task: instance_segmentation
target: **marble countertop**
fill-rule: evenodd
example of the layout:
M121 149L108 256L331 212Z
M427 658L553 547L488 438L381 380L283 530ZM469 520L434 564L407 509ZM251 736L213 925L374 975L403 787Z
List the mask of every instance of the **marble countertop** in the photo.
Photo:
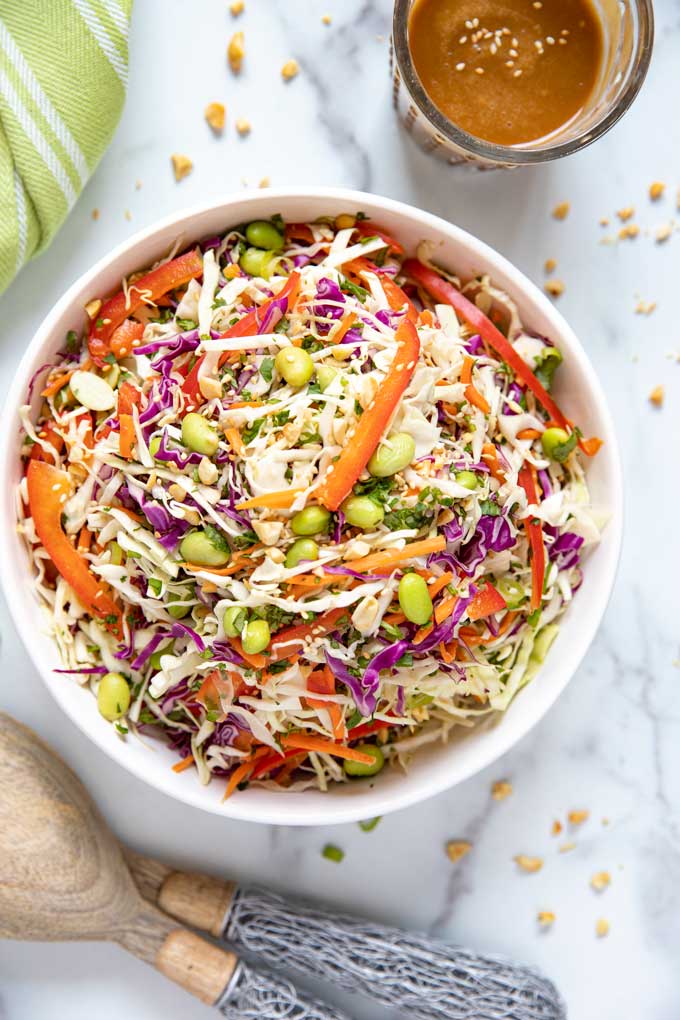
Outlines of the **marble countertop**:
M62 716L40 682L3 611L0 707L31 724L57 747L87 782L118 835L134 846L171 860L273 885L379 919L537 965L557 982L568 1003L570 1020L617 1017L621 1020L676 1020L680 1013L680 722L677 618L680 605L671 576L677 520L677 458L680 441L680 330L677 313L680 235L656 244L653 232L675 216L680 179L678 0L657 0L657 46L649 76L635 107L605 139L565 162L515 173L461 176L418 152L393 120L387 74L390 0L248 1L238 26L246 31L247 60L238 81L226 69L224 50L234 26L224 2L186 4L179 0L138 0L133 18L129 96L122 120L110 149L50 250L25 270L0 301L0 388L7 384L24 345L59 295L86 267L131 233L178 208L260 183L345 185L386 194L432 211L476 233L540 283L546 258L555 258L566 289L559 302L601 374L620 433L627 478L626 538L616 590L598 638L570 687L544 721L500 762L465 784L415 808L388 817L369 835L353 825L329 829L260 828L203 814L161 796L112 763ZM200 1020L211 1013L113 946L1 944L0 952L0 1019L89 1020ZM642 233L634 240L602 244L619 226L615 210L633 204ZM228 105L229 126L223 139L213 138L201 115L207 102L220 99ZM196 163L192 175L176 185L170 169L170 152L186 152ZM518 852L544 857L544 868L536 875L520 874L512 859ZM384 1016L377 1008L329 993L359 1020ZM468 839L473 850L454 866L445 854L448 839ZM501 803L489 796L493 780L509 778L515 792ZM293 55L302 65L298 78L284 86L278 70ZM320 857L329 838L347 852L340 866ZM609 870L612 885L598 896L588 885L592 874ZM589 821L570 830L565 815L574 808L590 811ZM664 199L652 204L647 187L657 178L669 184ZM540 932L535 918L540 909L556 913L553 930ZM647 396L657 383L665 386L665 406L654 409ZM252 121L251 136L239 140L233 124L239 115ZM572 210L562 223L551 218L552 207L566 199ZM638 300L659 304L651 315L634 314ZM596 919L610 920L609 937L595 938ZM560 837L550 835L555 818L566 824ZM570 853L557 852L566 841L577 844Z

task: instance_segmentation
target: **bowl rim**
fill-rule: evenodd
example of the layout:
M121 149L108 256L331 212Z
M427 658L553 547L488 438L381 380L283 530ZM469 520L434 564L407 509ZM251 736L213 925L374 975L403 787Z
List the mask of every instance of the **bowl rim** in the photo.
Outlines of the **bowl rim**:
M226 223L234 210L243 207L282 203L292 199L328 200L329 205L370 206L375 210L418 220L424 228L459 244L495 272L511 280L516 290L550 322L552 331L567 345L597 404L610 465L610 515L607 525L609 555L600 568L599 592L591 603L588 623L581 633L579 650L563 679L546 698L529 703L521 721L512 728L496 727L493 745L452 780L443 768L435 775L425 774L419 783L395 785L385 789L373 787L342 800L328 794L325 807L315 807L279 793L280 805L275 809L246 798L235 797L224 803L217 793L207 797L205 786L184 783L168 768L166 777L157 770L141 771L123 741L107 742L71 705L51 668L43 663L33 640L40 605L35 601L35 615L25 611L20 599L12 598L10 571L2 571L2 586L10 614L22 642L41 679L67 717L106 754L133 775L171 798L224 818L270 824L297 826L342 824L395 812L426 800L466 780L499 759L540 721L573 678L592 642L608 604L614 584L621 550L623 527L623 478L620 452L613 421L597 374L573 330L535 283L496 250L467 231L435 215L398 200L356 190L331 187L284 187L251 193L230 193L167 215L123 241L78 277L46 315L22 356L6 396L0 435L0 485L3 491L14 486L12 474L18 408L24 403L35 355L49 345L59 319L111 264L167 229L177 229L178 234L189 229L192 219L223 210ZM8 564L19 541L13 520L11 526L0 529L0 554Z

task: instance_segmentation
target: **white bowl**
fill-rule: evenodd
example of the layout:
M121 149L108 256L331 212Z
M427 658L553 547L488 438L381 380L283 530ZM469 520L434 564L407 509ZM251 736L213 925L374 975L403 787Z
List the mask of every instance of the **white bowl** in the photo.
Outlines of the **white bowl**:
M239 194L170 217L130 238L81 277L50 312L26 351L7 398L0 444L0 487L3 503L0 558L5 595L17 628L43 680L65 713L106 753L137 776L176 799L211 812L233 818L272 824L317 825L361 820L409 806L461 782L503 755L541 719L573 676L590 645L606 607L615 576L622 534L622 477L616 436L601 385L577 337L539 289L499 254L464 231L436 217L395 201L364 193L328 188L266 190L248 195ZM27 554L15 531L15 491L21 475L17 408L25 402L29 379L62 345L67 330L83 328L85 302L118 288L121 277L162 257L180 236L186 243L221 232L237 223L281 213L285 219L300 221L362 209L400 239L410 251L424 238L438 243L436 261L465 278L483 270L517 302L524 324L556 341L566 357L558 374L557 397L567 413L589 434L599 435L606 443L587 469L594 503L606 506L612 514L599 545L587 557L583 585L563 619L560 632L539 675L516 698L498 723L419 752L407 773L390 768L374 780L340 785L326 794L314 791L295 793L248 789L223 802L221 781L202 787L193 770L177 775L169 768L175 759L169 750L154 741L153 750L132 738L124 742L99 715L94 697L69 677L52 672L61 665L53 641L41 631L41 617L29 581Z

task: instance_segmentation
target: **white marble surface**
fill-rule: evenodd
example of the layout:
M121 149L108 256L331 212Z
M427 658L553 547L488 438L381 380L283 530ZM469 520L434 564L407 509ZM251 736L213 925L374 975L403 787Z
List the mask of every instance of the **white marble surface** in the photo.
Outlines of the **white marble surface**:
M556 257L567 289L559 304L579 333L604 380L620 432L628 480L626 542L616 591L598 639L567 692L541 725L497 765L460 787L412 810L389 817L370 835L351 825L332 830L255 827L201 814L158 795L109 761L55 710L3 612L0 705L47 736L87 781L117 833L135 846L168 858L330 901L341 907L536 964L557 981L567 1000L571 1020L676 1020L680 1014L680 723L676 583L680 364L666 356L680 347L677 307L680 235L659 246L648 235L614 246L601 245L600 218L633 203L640 227L652 229L673 217L680 176L680 121L678 117L680 16L677 0L657 0L658 40L650 76L634 109L603 141L569 161L512 175L457 176L415 150L392 119L387 72L389 0L285 0L246 0L246 69L237 81L226 70L223 50L234 27L223 0L137 0L132 30L130 92L125 113L110 150L50 251L24 271L0 302L0 386L6 385L25 343L57 297L85 268L134 230L177 208L260 182L348 185L394 196L444 216L477 233L540 282L545 258ZM114 947L0 944L0 1019L198 1020L211 1014ZM214 140L201 117L206 102L224 98L231 123L224 139ZM589 808L592 818L579 831L552 838L550 824L573 808ZM168 162L172 151L186 152L196 161L193 175L176 186ZM475 844L469 856L454 867L443 852L449 838L467 838ZM538 875L518 874L511 858L521 852L546 858ZM511 778L516 792L502 804L490 800L490 784L501 776ZM292 55L301 62L300 78L284 86L278 69ZM588 886L592 873L609 869L613 885L599 897ZM646 187L657 177L670 185L664 202L650 204ZM329 837L347 851L340 866L320 858ZM553 931L541 934L534 919L538 909L556 911ZM652 410L646 395L659 382L666 384L666 406ZM364 1002L343 1002L358 1020L382 1015ZM232 126L237 115L252 120L252 136L239 141ZM549 216L555 202L570 200L571 216L560 224ZM659 307L650 317L634 315L637 293ZM597 941L593 927L598 916L611 920L610 937ZM573 837L578 848L559 855L557 845ZM327 10L334 18L330 28L320 22Z

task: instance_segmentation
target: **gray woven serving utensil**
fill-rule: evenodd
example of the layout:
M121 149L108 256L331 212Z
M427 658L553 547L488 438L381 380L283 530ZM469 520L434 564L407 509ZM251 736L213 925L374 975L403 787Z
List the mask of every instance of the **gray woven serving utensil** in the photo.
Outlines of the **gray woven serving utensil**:
M239 959L234 952L217 946L187 929L141 896L128 870L121 849L75 774L32 731L0 712L0 938L43 941L84 940L112 940L232 1020L347 1020L343 1013L316 1001L301 997L291 982Z
M176 871L151 858L127 851L129 867L143 895L173 916L277 967L285 968L335 984L348 991L358 992L417 1020L566 1020L566 1008L553 984L535 971L497 956L482 955L420 935L292 902L259 888L237 888L236 884L193 873Z

